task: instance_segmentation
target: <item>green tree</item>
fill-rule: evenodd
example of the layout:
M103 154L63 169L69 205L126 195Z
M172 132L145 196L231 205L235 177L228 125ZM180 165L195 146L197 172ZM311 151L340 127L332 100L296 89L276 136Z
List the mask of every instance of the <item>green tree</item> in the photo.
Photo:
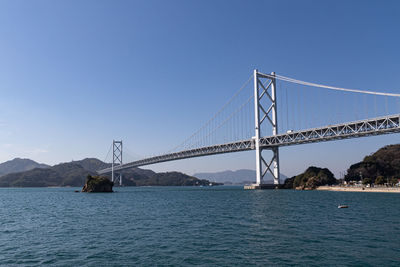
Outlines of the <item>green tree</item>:
M388 182L389 184L389 185L393 186L398 183L398 179L393 177L391 178L390 178Z
M367 185L367 184L371 184L372 182L371 178L365 178L362 180L362 184Z
M379 185L383 185L384 184L386 179L382 176L378 176L375 181L375 184Z

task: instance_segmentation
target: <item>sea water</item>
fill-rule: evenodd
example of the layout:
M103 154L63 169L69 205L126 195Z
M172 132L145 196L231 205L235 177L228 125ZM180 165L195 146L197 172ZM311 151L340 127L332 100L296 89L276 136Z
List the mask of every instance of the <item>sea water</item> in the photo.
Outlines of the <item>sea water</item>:
M75 193L76 188L0 188L0 264L8 266L18 265L29 266L41 265L58 266L184 266L197 265L201 266L294 265L315 265L400 266L400 194L380 193L276 190L245 190L241 187L224 187L131 187L115 188L116 193ZM348 205L349 209L338 209L338 205Z

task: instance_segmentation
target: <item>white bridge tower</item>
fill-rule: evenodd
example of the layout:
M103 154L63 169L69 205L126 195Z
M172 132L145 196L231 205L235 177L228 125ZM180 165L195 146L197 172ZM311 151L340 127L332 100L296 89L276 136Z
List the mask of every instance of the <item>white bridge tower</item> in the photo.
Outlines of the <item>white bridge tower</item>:
M264 183L263 179L267 173L271 173L273 177L275 186L280 185L279 155L279 150L278 146L268 149L272 151L272 157L267 161L263 155L263 149L260 145L261 127L265 124L272 126L272 135L276 136L278 133L277 106L276 81L275 74L273 71L270 75L259 73L255 68L254 73L254 83L255 117L255 131L254 142L256 153L256 183L252 187L259 188L267 187Z
M117 141L113 140L112 150L113 152L112 168L111 175L111 181L115 183L118 179L119 181L119 185L122 186L122 174L121 172L115 173L114 171L114 167L117 166L122 165L122 139L121 141Z

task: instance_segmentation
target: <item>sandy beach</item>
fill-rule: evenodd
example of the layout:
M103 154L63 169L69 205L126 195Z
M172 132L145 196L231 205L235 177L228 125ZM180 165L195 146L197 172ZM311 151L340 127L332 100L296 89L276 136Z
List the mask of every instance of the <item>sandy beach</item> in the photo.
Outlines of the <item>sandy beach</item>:
M392 193L400 193L400 187L353 187L335 186L321 186L317 188L316 189L316 190L333 191L337 191L356 192L373 192Z

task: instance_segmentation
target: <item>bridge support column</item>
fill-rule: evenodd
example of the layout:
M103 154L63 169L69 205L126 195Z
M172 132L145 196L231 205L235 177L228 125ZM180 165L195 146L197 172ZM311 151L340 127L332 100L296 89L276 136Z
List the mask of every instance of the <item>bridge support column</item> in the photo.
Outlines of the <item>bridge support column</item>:
M254 82L255 116L255 136L253 137L256 153L256 184L252 185L253 189L260 188L271 187L263 183L263 179L268 172L273 176L275 186L280 184L279 155L279 147L277 146L271 149L273 155L271 160L265 160L262 153L263 149L260 141L261 131L262 130L266 131L272 128L272 134L277 136L278 132L277 108L276 85L275 72L270 75L261 74L256 70L254 70Z
M111 174L111 178L112 182L116 182L117 180L119 181L119 185L122 186L122 174L121 172L117 173L114 171L114 167L117 166L122 165L122 139L121 141L117 141L113 140L113 146L112 144L113 153L112 170Z

